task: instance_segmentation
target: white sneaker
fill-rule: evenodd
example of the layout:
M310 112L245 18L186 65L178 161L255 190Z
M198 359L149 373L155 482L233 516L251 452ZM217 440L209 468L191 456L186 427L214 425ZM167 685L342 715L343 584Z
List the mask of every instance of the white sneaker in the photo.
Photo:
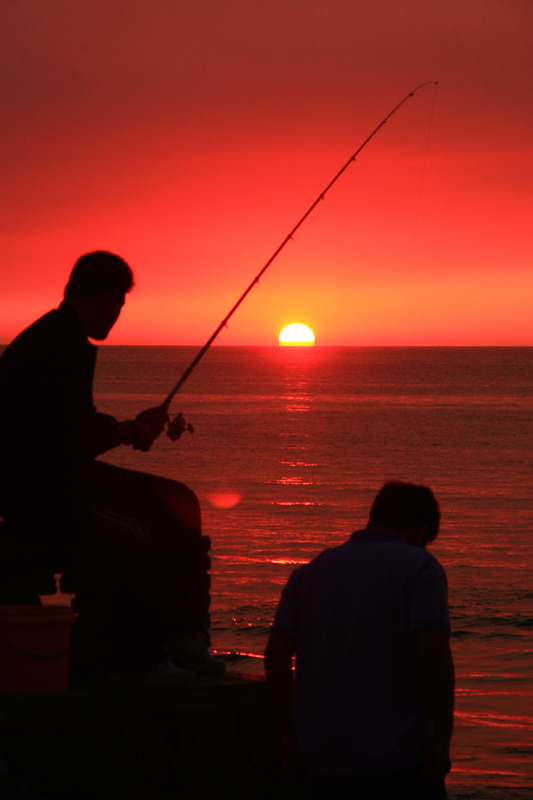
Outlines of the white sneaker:
M206 675L222 675L226 673L226 668L225 664L210 653L208 647L208 639L206 635L202 633L187 636L173 637L168 637L165 646L165 652L176 666L193 669L197 674Z

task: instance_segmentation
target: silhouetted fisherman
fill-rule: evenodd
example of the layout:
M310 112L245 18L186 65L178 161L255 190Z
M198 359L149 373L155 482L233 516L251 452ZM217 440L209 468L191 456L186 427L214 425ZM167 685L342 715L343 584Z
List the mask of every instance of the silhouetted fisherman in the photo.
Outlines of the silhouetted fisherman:
M79 615L74 631L73 674L119 672L124 680L174 683L192 677L189 666L201 672L222 673L225 668L208 654L209 599L208 538L202 536L198 500L192 491L178 482L118 468L94 459L120 444L148 451L168 420L165 408L143 410L133 421L118 422L114 417L95 411L92 388L97 349L88 339L104 340L111 330L134 283L131 269L121 257L101 250L81 257L74 266L61 305L35 322L14 340L0 358L0 513L5 520L1 533L6 542L28 553L46 572L63 572L62 589L76 593L74 606ZM8 561L0 561L0 603L39 603L33 569L10 575Z
M450 633L445 570L425 548L437 535L441 518L438 504L429 488L401 482L387 483L376 496L366 530L355 532L347 543L323 552L311 562L293 572L283 592L265 655L267 678L274 707L281 726L284 763L289 767L306 773L315 797L357 798L363 800L437 800L447 797L443 779L450 767L449 748L453 724L454 672L449 640ZM293 654L297 654L295 687L291 670Z

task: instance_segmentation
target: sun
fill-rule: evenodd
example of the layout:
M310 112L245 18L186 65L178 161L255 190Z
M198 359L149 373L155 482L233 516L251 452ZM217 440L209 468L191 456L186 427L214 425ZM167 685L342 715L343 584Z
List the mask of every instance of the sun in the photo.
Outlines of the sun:
M308 326L298 323L294 323L283 328L279 335L279 344L283 346L312 346L315 342L315 337L313 332Z

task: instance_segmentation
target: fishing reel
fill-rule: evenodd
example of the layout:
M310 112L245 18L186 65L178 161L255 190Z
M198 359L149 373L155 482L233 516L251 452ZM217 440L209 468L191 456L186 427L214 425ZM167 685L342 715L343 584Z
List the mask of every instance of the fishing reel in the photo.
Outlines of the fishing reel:
M193 425L185 421L182 413L178 413L176 417L171 421L169 420L167 428L167 436L173 441L178 440L185 431L189 431L192 435L194 431Z

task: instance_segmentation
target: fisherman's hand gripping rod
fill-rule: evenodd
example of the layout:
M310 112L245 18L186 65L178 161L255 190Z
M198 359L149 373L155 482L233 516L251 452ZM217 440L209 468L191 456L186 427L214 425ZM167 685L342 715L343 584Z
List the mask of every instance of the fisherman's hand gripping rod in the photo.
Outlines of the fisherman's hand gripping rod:
M439 81L429 81L420 85L403 98L389 113L362 143L321 193L282 242L238 300L190 364L164 401L162 407L168 410L170 404L175 396L224 327L252 289L259 281L262 276L311 213L349 166L356 158L362 150L404 103L423 87L430 85L437 85ZM182 430L193 429L189 426L183 428L183 415L178 415L173 422L169 423L168 434L172 440L180 437Z

